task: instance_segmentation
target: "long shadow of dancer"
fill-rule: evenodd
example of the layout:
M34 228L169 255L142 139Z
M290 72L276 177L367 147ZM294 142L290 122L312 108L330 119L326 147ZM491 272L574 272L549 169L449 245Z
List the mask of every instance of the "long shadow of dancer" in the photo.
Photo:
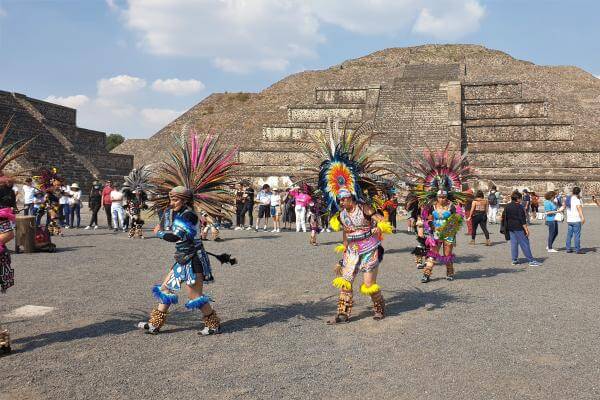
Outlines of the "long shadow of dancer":
M62 331L51 332L29 337L15 339L13 343L21 345L15 352L23 352L33 350L37 348L57 343L74 341L75 340L100 337L108 334L115 335L124 334L136 329L129 319L117 319L116 318L84 326Z

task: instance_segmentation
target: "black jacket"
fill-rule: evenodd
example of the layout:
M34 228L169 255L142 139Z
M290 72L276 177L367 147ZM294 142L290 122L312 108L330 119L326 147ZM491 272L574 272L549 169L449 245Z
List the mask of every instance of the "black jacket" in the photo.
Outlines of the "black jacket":
M524 230L523 226L526 225L526 216L525 211L522 205L516 203L511 201L505 208L503 215L503 222L508 231L522 231Z

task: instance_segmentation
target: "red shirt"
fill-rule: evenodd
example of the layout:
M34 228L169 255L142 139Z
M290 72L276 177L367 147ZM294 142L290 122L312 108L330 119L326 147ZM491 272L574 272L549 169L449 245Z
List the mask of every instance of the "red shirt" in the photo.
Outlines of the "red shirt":
M102 204L105 205L110 205L112 202L110 195L110 194L113 189L109 186L105 186L102 191Z

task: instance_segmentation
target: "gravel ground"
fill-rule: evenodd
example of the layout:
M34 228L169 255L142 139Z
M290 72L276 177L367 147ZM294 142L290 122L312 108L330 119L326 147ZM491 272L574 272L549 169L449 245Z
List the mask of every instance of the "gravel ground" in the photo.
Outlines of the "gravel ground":
M436 267L432 283L420 284L410 251L416 241L404 232L385 238L386 255L379 278L387 301L388 318L379 322L370 319L370 300L357 295L353 323L330 327L324 321L335 312L336 292L330 284L337 255L332 251L341 234L325 233L319 236L320 246L313 248L304 234L223 231L224 243L207 242L207 250L232 252L240 259L240 266L214 266L217 281L207 288L224 323L222 335L201 338L196 333L201 324L199 312L186 311L180 304L169 316L165 331L157 336L143 335L134 325L146 318L154 302L149 288L160 280L172 256L172 245L154 238L139 241L104 229L96 231L72 230L54 241L59 246L56 254L22 254L13 256L17 284L0 298L0 321L12 331L14 353L0 359L0 399L231 399L235 398L268 399L377 398L392 399L600 399L600 312L598 296L599 262L595 240L600 232L600 209L585 208L589 221L583 232L584 255L545 252L546 227L539 222L531 228L534 253L543 261L542 267L510 266L509 246L491 225L493 246L468 245L466 236L459 237L456 281L446 282L443 267ZM52 311L40 316L14 314L14 310L27 305L53 307ZM563 250L566 224L561 224L558 241Z

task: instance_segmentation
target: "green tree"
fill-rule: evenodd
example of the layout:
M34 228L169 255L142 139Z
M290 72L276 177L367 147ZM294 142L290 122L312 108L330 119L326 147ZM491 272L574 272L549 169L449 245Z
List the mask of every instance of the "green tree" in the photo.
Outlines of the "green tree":
M106 147L108 151L110 151L125 141L125 139L122 135L118 134L109 134L106 139Z

